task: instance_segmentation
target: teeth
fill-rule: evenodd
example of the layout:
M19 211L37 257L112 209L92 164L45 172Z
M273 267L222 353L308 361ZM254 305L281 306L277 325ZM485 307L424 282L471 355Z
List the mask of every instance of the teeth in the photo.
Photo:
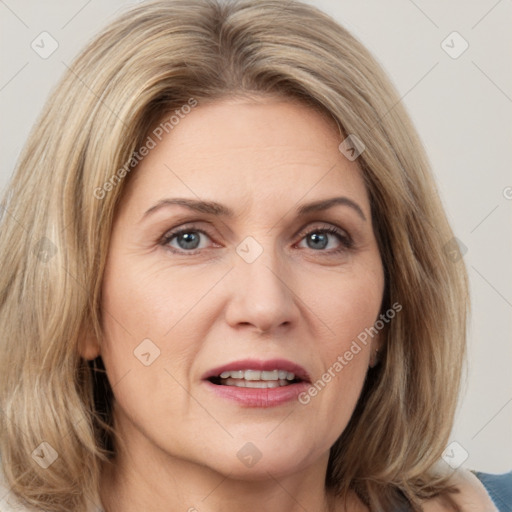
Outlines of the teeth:
M246 388L273 388L278 386L279 385L277 382L255 381L250 381L246 382Z
M239 387L246 387L246 381L241 379L236 379L228 378L230 379L226 379L225 383L228 385L233 385Z
M275 380L273 381L278 380L278 370L275 370L271 371L262 371L261 374L261 380L268 381Z
M253 388L275 388L288 385L295 379L295 374L284 370L275 369L270 371L250 370L225 371L220 374L221 384L231 386Z
M225 371L220 374L220 379L238 379L248 381L267 381L267 382L283 380L291 381L295 379L295 373L276 369L271 371L247 370L229 371Z
M260 380L262 371L252 370L246 370L244 376L245 380L252 381L256 381Z
M283 379L266 381L262 380L257 381L253 381L241 379L228 378L223 380L223 384L229 386L241 387L252 388L259 388L263 389L268 388L275 388L290 385L289 381Z

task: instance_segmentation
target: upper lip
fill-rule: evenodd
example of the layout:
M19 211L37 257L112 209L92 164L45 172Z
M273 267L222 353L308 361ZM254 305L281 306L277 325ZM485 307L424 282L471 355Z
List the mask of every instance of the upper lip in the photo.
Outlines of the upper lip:
M247 359L230 362L207 371L203 376L203 381L213 377L218 377L222 372L227 371L252 370L271 371L276 369L281 370L285 370L294 374L296 378L309 383L310 382L310 378L307 372L303 367L296 363L283 359L260 360L254 359Z

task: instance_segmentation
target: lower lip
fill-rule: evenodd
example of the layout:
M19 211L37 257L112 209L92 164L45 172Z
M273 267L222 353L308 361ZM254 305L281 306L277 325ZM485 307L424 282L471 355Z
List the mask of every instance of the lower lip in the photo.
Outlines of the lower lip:
M266 408L278 406L293 401L298 401L298 395L309 387L305 381L275 388L247 388L232 386L214 384L209 381L204 381L211 391L222 398L230 400L235 402L242 406L258 408Z

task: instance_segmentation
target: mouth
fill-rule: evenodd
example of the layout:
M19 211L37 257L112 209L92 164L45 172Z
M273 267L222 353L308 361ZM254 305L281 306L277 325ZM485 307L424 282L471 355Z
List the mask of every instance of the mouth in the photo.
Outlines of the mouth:
M283 404L292 400L311 383L308 373L303 367L293 362L282 359L276 359L267 361L253 360L236 361L211 370L203 376L203 380L207 383L210 390L220 397L235 402L239 405L250 407L269 407Z

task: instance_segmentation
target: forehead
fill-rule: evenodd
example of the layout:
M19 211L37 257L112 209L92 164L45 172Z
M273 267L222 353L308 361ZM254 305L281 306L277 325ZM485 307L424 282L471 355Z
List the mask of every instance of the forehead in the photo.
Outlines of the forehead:
M199 105L181 119L168 133L164 132L160 140L150 134L157 144L144 158L134 172L133 180L129 183L124 202L137 203L138 210L157 198L171 194L219 201L246 209L255 204L276 208L289 202L295 203L301 198L312 200L339 192L356 198L367 213L369 209L367 194L357 161L349 161L337 149L342 139L335 121L301 103L273 98L255 100L243 99L217 101Z

